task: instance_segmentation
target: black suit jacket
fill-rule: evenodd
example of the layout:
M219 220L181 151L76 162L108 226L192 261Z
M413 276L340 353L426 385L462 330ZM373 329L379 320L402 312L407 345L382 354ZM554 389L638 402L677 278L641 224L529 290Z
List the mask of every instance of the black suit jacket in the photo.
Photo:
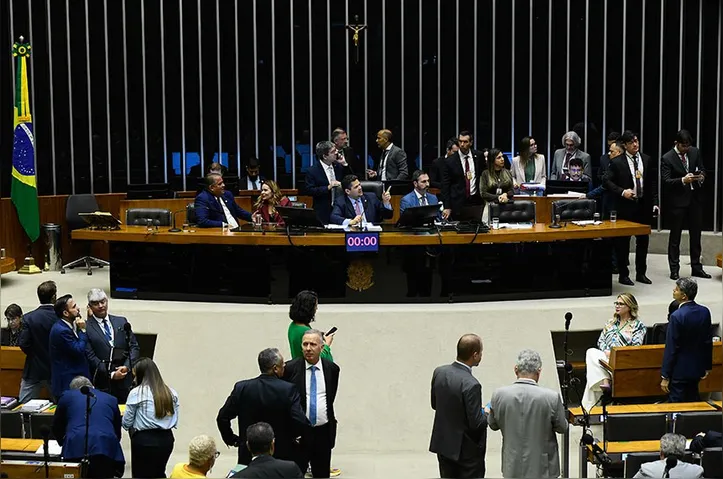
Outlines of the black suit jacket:
M340 369L338 365L324 358L320 358L322 368L324 376L326 391L327 413L330 435L330 442L332 449L335 444L337 425L334 409L334 403L338 388L338 384ZM301 397L301 409L306 412L306 360L302 357L287 362L285 367L284 380L294 384Z
M388 154L385 162L386 180L405 180L409 179L407 156L405 152L401 148L393 144ZM381 152L377 165L377 177L374 179L381 181L382 177L381 162L384 157L384 151Z
M441 191L442 185L442 172L443 172L445 156L441 156L443 157L436 158L430 166L428 172L430 179L430 187L440 189Z
M342 154L348 166L348 174L354 174L361 175L362 179L363 179L366 170L364 160L357 157L352 148L348 146L342 149ZM340 181L342 179L337 179Z
M328 224L330 219L332 208L331 200L332 196L331 190L328 189L329 182L321 162L316 160L308 169L305 180L305 188L306 194L313 197L313 208L316 212L318 219L324 224ZM336 180L340 182L345 174L351 174L351 170L349 166L345 167L335 162L334 167ZM337 188L337 196L343 196L344 192L341 188Z
M57 320L53 305L41 305L35 310L24 315L22 319L22 330L19 341L19 346L27 356L23 372L23 379L35 381L42 380L50 380L51 374L49 347L49 339L50 331Z
M462 166L460 152L458 152L444 159L441 170L442 174L441 194L445 209L451 209L453 215L461 210L464 206L466 201L465 178L465 173ZM478 188L475 196L479 196L479 179L482 173L487 167L483 155L475 150L471 150L476 176L473 180Z
M604 181L604 186L611 194L615 198L615 202L618 218L650 225L652 220L653 206L658 205L657 184L657 173L656 166L647 155L639 153L643 166L643 198L625 199L621 193L626 189L635 189L635 180L630 170L626 153L611 160Z
M364 211L367 221L378 225L384 218L393 218L393 209L389 209L385 208L382 202L372 193L365 193L361 198L364 205ZM330 223L337 224L343 224L344 219L354 219L357 215L355 209L347 195L336 198L332 212L330 216Z
M688 302L681 305L675 312L670 315L666 336L666 340L661 375L666 378L673 380L686 381L695 381L703 377L707 371L712 369L711 313L706 307L693 302Z
M234 478L302 478L303 476L299 468L294 462L290 461L280 460L268 455L262 455L256 457L247 467L231 476Z
M88 337L86 349L86 354L90 368L91 380L96 388L108 392L118 399L119 403L124 403L132 386L133 376L130 371L140 356L140 349L134 333L130 331L130 345L126 341L126 335L123 326L128 323L127 318L108 314L108 318L114 335L114 346L116 350L128 351L129 355L122 365L128 366L129 372L124 380L110 380L110 372L122 364L112 364L110 371L107 364L111 354L111 347L102 328L94 317L87 321L86 333Z
M690 147L687 156L689 168L687 172L679 155L672 149L665 153L661 159L661 177L662 185L666 192L664 198L667 204L666 206L672 208L684 208L690 206L693 201L702 201L702 185L696 181L690 184L682 184L682 178L689 172L693 173L697 171L705 173L704 166L698 149L694 147Z
M300 396L295 386L275 376L262 374L256 378L237 382L217 417L218 428L225 443L230 446L238 446L238 464L249 464L251 457L245 444L246 440L245 434L247 427L258 422L266 422L273 428L275 435L275 457L290 460L295 459L294 448L294 439L300 436L304 426L309 424L300 404ZM230 423L234 418L238 418L239 435L234 434Z

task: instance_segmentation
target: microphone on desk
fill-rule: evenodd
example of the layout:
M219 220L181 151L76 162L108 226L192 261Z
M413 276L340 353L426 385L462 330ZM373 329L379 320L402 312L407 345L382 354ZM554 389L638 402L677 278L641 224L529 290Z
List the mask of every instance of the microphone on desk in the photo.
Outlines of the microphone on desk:
M177 211L172 214L172 228L167 231L173 233L181 232L182 230L176 227L176 214L180 212L186 211L186 208Z
M95 397L95 395L94 393L89 386L85 385L80 388L80 392L84 395L88 396L89 397Z
M593 454L600 463L606 465L613 463L611 459L600 447L597 442L592 435L585 431L581 439L582 443L586 445L591 447Z
M45 472L45 479L49 478L49 440L51 432L49 427L43 423L39 429L40 434L43 440L43 449Z
M663 476L664 478L668 478L670 477L670 473L669 471L677 466L677 462L678 462L677 458L674 456L668 456L666 459L666 464Z
M565 315L565 329L566 331L569 330L570 324L573 317L573 316L571 312L567 312Z

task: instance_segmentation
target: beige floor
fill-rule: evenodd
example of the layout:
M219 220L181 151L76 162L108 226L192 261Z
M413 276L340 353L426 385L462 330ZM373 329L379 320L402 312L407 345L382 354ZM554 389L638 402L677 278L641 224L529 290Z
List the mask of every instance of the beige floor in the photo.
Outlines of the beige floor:
M539 350L544 361L541 386L559 389L549 331L564 329L564 312L573 311L572 331L599 328L612 313L612 297L440 305L320 305L317 317L320 329L339 328L333 348L335 359L342 369L339 395L335 404L340 425L333 465L342 468L344 477L434 477L438 474L435 456L427 452L433 414L429 404L429 383L433 367L454 360L456 341L461 334L474 331L484 337L484 362L473 372L482 384L485 403L494 389L515 380L512 369L517 352L525 347ZM181 399L180 425L176 433L176 449L169 464L185 460L187 443L195 434L206 433L216 436L221 454L213 476L223 476L234 463L237 452L222 445L215 424L216 413L237 380L257 376L256 355L262 348L275 346L287 355L288 306L111 300L110 312L127 316L135 331L158 333L155 358L167 382L178 391ZM107 268L88 276L81 270L69 271L65 276L53 272L27 278L13 273L1 277L0 308L15 301L26 311L36 307L35 285L50 278L58 283L60 293L69 293L82 297L90 287L109 288ZM639 299L642 320L649 325L665 319L673 284L667 277L667 262L663 255L649 255L649 275L654 284L625 288L614 282L614 292L631 291ZM710 307L716 322L721 320L723 297L720 268L707 267L714 279L699 281L699 302ZM490 431L487 452L487 477L500 477L501 434ZM577 448L571 447L571 475L577 475ZM579 428L572 429L571 445L579 441ZM130 458L129 442L124 438L125 455Z

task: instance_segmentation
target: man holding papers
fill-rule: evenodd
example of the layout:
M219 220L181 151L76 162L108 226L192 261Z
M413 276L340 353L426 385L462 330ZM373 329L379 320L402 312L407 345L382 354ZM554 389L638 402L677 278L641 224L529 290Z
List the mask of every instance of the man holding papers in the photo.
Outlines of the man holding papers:
M383 193L381 203L374 193L364 193L360 181L356 175L346 175L342 180L341 185L346 195L336 198L330 220L332 224L337 224L345 226L363 226L369 223L379 223L385 218L392 218L393 211L389 189Z

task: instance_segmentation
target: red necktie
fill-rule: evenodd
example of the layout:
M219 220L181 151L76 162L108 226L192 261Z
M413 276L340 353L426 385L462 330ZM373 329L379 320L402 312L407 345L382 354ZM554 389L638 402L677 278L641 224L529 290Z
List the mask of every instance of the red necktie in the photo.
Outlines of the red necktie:
M470 171L469 158L466 154L465 157L465 187L466 197L470 197L471 190L470 175Z
M682 163L687 173L689 170L689 168L687 160L685 154L681 153L679 153Z

